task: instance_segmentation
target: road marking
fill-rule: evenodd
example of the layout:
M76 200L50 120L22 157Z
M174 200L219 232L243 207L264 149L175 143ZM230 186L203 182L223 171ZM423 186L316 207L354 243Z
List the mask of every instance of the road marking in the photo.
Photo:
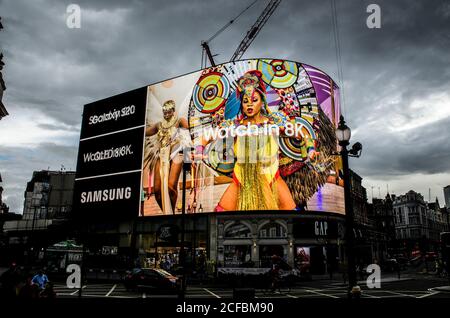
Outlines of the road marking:
M321 289L319 290L336 290L341 289L345 290L346 287L338 287L334 286L336 287L329 287Z
M287 296L291 298L297 298L299 297L292 295L288 294L284 294Z
M407 294L397 292L386 290L383 291L391 294L403 296L405 297L405 296L409 297L416 298L415 296Z
M117 285L115 284L106 295L106 297L110 297L108 296L113 292Z
M74 292L70 294L73 295L77 294L80 290L81 289L78 289ZM86 288L86 284L85 286L82 286L81 290L82 289Z
M434 292L420 296L419 296L415 298L423 298L438 294L441 292L438 291L436 292Z
M362 293L361 296L366 296L372 298L377 298L378 299L382 297L371 295L366 293Z
M217 298L221 298L221 297L207 289L208 288L202 288L210 294L216 297Z
M105 296L94 295L92 294L83 294L83 297L91 297L100 298ZM128 298L126 299L132 298L136 298L138 297L126 296L111 296L108 298Z
M316 294L323 296L331 297L332 298L337 298L335 299L340 298L333 295L330 295L322 293L320 293L316 291L307 289L306 291L305 289L305 291Z

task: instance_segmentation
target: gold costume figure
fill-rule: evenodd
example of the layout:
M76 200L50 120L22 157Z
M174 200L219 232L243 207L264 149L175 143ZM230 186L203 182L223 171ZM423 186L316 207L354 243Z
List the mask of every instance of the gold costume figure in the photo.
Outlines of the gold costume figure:
M182 154L179 152L185 147L190 146L191 143L189 134L187 130L188 124L186 118L178 118L175 111L175 101L169 100L163 104L163 113L164 117L162 121L150 126L146 128L146 138L144 164L144 169L154 173L154 184L153 189L155 194L155 198L164 214L170 214L174 213L178 195L178 182L182 166ZM147 190L147 197L150 195Z

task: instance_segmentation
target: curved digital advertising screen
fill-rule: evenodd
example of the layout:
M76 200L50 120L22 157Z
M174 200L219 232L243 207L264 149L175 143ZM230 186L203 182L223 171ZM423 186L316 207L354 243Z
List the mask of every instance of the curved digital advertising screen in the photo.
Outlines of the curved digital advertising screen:
M186 213L271 210L296 211L300 213L305 210L344 213L343 183L341 165L336 154L335 128L340 115L339 88L329 76L317 68L298 62L276 59L250 59L227 63L204 69L86 105L84 109L76 178L75 197L79 211L114 216L136 215L147 216L180 214L182 209L182 192L186 191ZM185 185L182 181L183 161L188 169Z

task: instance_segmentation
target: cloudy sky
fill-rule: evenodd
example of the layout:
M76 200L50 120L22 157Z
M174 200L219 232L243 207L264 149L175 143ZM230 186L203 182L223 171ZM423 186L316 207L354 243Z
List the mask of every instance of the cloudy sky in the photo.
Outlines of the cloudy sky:
M3 73L7 88L3 100L10 115L0 120L0 172L3 178L4 198L12 211L21 213L23 208L23 191L34 170L48 169L59 170L63 164L67 169L75 169L82 109L84 104L171 77L199 69L201 64L201 40L207 39L253 1L197 0L158 1L0 0L0 13L4 27L0 34L0 44L6 64ZM413 189L420 192L428 199L428 190L443 203L443 187L450 183L450 2L443 0L388 1L336 0L343 76L339 79L334 40L330 0L284 0L243 57L285 58L313 65L326 71L344 88L344 114L353 132L352 141L360 141L364 148L362 158L351 159L350 166L362 176L369 196L385 195L387 184L391 193L401 194ZM209 44L219 63L227 61L268 2L260 0L228 29ZM66 8L73 2L81 7L81 29L69 29L66 25ZM370 29L366 26L367 6L375 2L381 7L381 29Z

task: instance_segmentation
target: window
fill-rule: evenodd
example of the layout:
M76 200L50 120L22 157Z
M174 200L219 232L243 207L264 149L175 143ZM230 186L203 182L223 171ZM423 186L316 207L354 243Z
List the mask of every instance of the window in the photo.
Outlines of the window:
M225 245L224 248L224 263L225 267L240 267L244 266L251 261L251 245Z
M399 223L403 223L403 211L400 209L399 213L398 217L399 215Z
M275 238L283 238L287 237L287 232L285 228L285 227L278 223L274 222L270 222L262 226L259 232L259 237L262 238L268 238L266 237Z
M235 222L235 223L229 226L225 231L225 237L230 238L247 238L251 237L251 231L249 227L244 224L237 222Z

